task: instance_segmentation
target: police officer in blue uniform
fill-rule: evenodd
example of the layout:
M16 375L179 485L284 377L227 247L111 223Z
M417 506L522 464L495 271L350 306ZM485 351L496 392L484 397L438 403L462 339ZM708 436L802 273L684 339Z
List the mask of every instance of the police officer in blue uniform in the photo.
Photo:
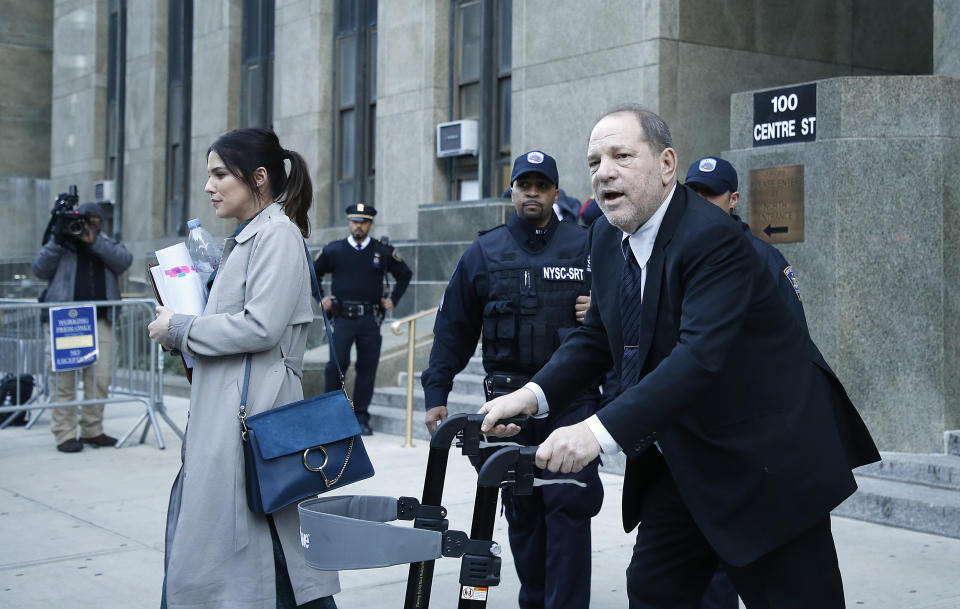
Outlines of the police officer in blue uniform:
M803 330L808 331L796 274L793 268L776 248L754 235L748 224L742 221L733 211L739 200L738 174L728 161L715 157L705 157L691 164L684 183L704 198L728 213L739 223L757 252L766 262L778 286L782 298Z
M322 295L321 304L333 319L334 332L330 341L331 357L325 368L326 391L335 391L342 386L333 358L333 351L345 374L350 364L350 348L356 342L357 353L355 386L353 396L355 413L365 435L371 435L369 405L372 397L382 341L380 326L384 314L394 308L406 290L411 279L412 272L393 247L371 237L369 233L377 211L372 205L358 203L345 208L351 233L347 238L327 244L315 262L315 269L319 280L327 273L332 273L331 295ZM387 272L395 278L395 284L389 296L384 294L384 279Z
M778 286L778 291L804 333L808 331L796 276L792 267L775 247L755 236L747 223L743 222L733 211L739 201L738 174L728 161L715 157L704 157L691 164L684 183L700 195L732 216L741 226L756 251L766 263ZM720 567L714 575L701 601L701 609L737 609L739 605L738 595L726 572Z
M462 256L444 294L434 327L435 336L428 369L421 375L427 409L426 422L431 434L447 414L446 404L455 376L466 366L481 336L487 400L520 388L549 358L565 336L577 326L589 297L588 232L575 224L559 221L552 208L559 195L556 160L540 151L532 151L516 158L511 177L511 198L517 210L508 223L483 232ZM537 473L544 478L574 478L586 484L583 488L568 483L537 487L532 496L520 497L503 490L503 503L509 527L509 537L520 582L519 606L523 609L589 607L591 567L590 519L599 512L603 496L596 461L577 474ZM557 419L552 415L529 424L516 440L527 445L539 444L553 429L588 418L598 408L600 396L596 386L579 397L577 403Z

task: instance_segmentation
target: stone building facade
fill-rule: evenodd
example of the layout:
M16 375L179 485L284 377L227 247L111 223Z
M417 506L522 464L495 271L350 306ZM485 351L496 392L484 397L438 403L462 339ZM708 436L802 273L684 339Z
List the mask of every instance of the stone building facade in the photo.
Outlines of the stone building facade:
M0 197L10 220L0 223L0 287L6 295L35 295L43 285L27 273L56 194L76 183L81 201L94 199L95 183L112 184L113 224L137 259L126 279L130 293L142 289L143 263L154 250L184 238L186 219L197 217L216 235L230 234L232 227L216 218L204 192L206 147L221 133L241 126L258 125L275 128L285 146L303 153L311 169L314 188L311 246L343 236L343 208L355 201L373 202L379 211L374 232L396 243L418 273L403 312L432 306L451 267L475 230L446 218L430 228L451 223L452 245L437 245L445 236L422 226L424 218L442 218L445 204L454 215L496 198L505 187L512 157L529 149L540 148L557 157L562 189L580 200L590 195L584 145L595 116L614 104L634 101L661 114L672 127L682 172L695 157L734 149L730 97L741 92L838 77L935 75L960 78L960 7L951 0L810 0L806 2L739 0L37 0L0 2L0 82L4 87L0 124ZM477 121L477 154L437 158L437 124L464 119ZM838 329L815 323L818 340L830 338ZM418 271L418 251L431 252Z

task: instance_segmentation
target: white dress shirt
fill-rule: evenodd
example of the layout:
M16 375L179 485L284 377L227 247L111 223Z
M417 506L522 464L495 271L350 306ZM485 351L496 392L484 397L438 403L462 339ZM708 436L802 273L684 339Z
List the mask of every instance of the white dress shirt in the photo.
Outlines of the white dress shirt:
M625 240L629 240L629 246L641 270L641 295L643 295L647 274L646 268L662 221L676 188L675 183L664 201L653 215L634 233L623 232L621 244ZM595 413L585 421L597 440L603 454L616 454L622 450L600 421ZM538 411L535 417L540 418L545 417L549 412L549 406L542 390L537 384L530 382L524 386L537 396L538 406ZM622 248L624 255L626 250Z
M363 250L371 242L371 238L369 235L365 238L363 242L359 243L355 240L352 234L347 236L347 240L350 245L356 249Z

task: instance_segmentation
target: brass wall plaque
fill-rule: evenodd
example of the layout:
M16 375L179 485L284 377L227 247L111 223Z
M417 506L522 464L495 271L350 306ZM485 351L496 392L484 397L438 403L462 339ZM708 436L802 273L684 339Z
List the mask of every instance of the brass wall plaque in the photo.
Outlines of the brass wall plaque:
M750 228L754 235L770 243L803 242L804 217L803 206L803 165L794 165L752 170L750 174L749 208Z

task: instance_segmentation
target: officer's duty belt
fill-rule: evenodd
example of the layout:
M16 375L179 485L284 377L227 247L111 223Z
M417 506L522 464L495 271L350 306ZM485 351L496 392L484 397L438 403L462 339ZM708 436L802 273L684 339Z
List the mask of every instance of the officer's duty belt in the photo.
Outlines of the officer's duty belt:
M339 304L338 316L350 319L357 318L370 314L379 314L381 308L379 304L359 302L344 301Z

